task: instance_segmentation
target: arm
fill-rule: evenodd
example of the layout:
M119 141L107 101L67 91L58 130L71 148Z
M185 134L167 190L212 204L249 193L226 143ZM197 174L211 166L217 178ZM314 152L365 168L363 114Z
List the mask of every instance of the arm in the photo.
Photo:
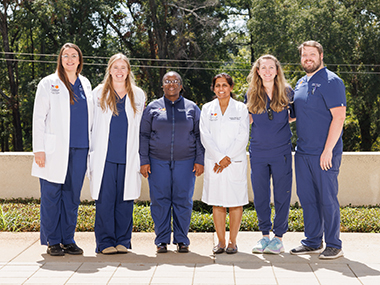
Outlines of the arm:
M139 149L140 159L140 164L143 165L150 164L149 155L150 141L151 131L152 133L151 124L151 117L149 105L143 112L143 113L140 126L140 145Z
M146 178L148 178L149 174L151 173L149 155L149 144L151 129L151 119L147 110L147 108L143 109L145 104L145 95L144 98L141 111L143 111L143 114L141 119L140 128L140 147L139 151L140 155L140 164L141 162L140 173Z
M342 107L337 107L330 109L332 115L332 119L324 149L320 157L320 163L321 169L326 171L332 167L332 152L340 136L342 131L345 118L346 110L346 106L340 106Z
M44 137L45 135L46 119L50 110L49 97L48 91L46 89L43 81L39 83L37 90L34 104L33 117L33 150L35 157L35 161L39 167L44 167L46 158L45 153Z
M193 128L195 139L196 147L196 151L195 164L204 165L204 154L205 150L201 142L200 133L200 118L201 112L199 108L195 105L194 110L194 115Z

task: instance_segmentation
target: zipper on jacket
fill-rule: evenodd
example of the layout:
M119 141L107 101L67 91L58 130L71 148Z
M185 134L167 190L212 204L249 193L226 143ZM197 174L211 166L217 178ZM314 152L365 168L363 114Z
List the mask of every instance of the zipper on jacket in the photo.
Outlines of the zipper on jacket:
M175 118L174 109L175 111L174 104L176 102L172 102L172 130L171 147L171 169L175 168L174 167L174 138L175 122Z

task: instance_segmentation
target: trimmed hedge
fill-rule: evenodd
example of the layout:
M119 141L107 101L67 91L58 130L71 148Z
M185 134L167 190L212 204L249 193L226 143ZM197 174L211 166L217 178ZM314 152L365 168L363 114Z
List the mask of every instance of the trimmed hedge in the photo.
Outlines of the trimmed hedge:
M35 199L20 199L0 200L0 231L25 232L36 231L40 231L39 215L40 201ZM363 207L341 207L341 232L365 232L380 233L380 206ZM212 214L212 207L205 204L200 201L194 201L192 217L190 227L190 232L215 232ZM134 221L133 232L154 232L154 224L150 214L149 202L137 202L134 207L133 217ZM93 231L95 218L95 203L86 201L79 206L78 216L77 231ZM258 231L258 225L257 216L252 203L244 207L242 221L240 231ZM289 217L289 231L304 231L303 221L302 208L296 204L290 208ZM229 227L228 215L227 217L227 230ZM272 217L275 211L272 207Z

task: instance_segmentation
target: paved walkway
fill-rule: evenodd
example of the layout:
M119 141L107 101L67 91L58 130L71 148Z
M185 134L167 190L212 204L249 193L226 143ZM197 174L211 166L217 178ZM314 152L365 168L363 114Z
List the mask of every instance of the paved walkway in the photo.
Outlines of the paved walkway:
M324 261L318 259L317 255L293 256L287 252L292 248L299 245L299 241L303 238L303 233L287 233L284 237L284 242L287 253L279 255L253 255L250 250L261 236L259 232L240 232L238 238L239 253L232 255L223 254L215 256L211 254L211 250L215 243L215 233L190 233L191 253L176 253L174 245L169 245L169 253L156 255L154 241L154 233L134 233L132 239L133 249L127 254L108 255L96 254L94 250L95 246L94 233L76 233L77 244L85 250L84 256L76 256L52 257L46 254L46 247L39 244L39 233L14 233L0 232L0 284L282 284L305 284L310 285L319 284L348 285L355 284L380 285L380 234L342 233L343 248L345 256L336 260Z

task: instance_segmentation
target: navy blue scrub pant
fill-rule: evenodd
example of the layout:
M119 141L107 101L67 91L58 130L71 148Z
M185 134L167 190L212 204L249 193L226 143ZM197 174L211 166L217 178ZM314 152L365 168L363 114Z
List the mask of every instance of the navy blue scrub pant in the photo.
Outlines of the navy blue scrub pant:
M339 238L340 234L340 208L337 196L338 192L338 179L339 169L341 162L341 155L334 155L332 159L332 168L327 171L322 170L320 166L320 156L304 155L296 153L295 158L297 193L303 208L303 212L305 231L304 229L306 239L301 241L302 244L310 247L317 248L320 246L324 233L325 237L326 247L342 248L342 243Z
M190 224L193 203L192 198L194 190L195 176L193 171L194 165L194 159L179 161L163 161L150 158L151 172L149 176L149 181L151 205L151 213L155 226L155 231L156 235L155 244L164 243L170 244L171 234L171 219L173 215L173 244L181 243L190 244L190 240L187 236Z
M102 182L98 200L96 200L96 213L95 226L96 248L96 252L100 252L109 247L114 247L118 245L122 245L130 249L131 247L131 239L133 224L133 212L134 200L128 200L125 201L123 197L124 193L124 185L126 165L106 161L105 164Z
M291 195L292 179L292 158L291 153L285 155L281 155L274 157L260 157L250 156L251 171L251 179L254 196L254 203L259 223L259 229L263 235L269 235L269 231L272 229L271 216L271 208L270 204L271 200L270 177L272 176L275 211L273 226L273 232L275 236L282 237L288 228L288 219Z
M87 160L88 148L70 148L69 153L68 168L64 184L54 183L40 178L41 192L40 221L40 240L42 245L53 245L61 243L65 245L75 243L74 236L77 220L78 207L80 203L80 195L87 166Z

